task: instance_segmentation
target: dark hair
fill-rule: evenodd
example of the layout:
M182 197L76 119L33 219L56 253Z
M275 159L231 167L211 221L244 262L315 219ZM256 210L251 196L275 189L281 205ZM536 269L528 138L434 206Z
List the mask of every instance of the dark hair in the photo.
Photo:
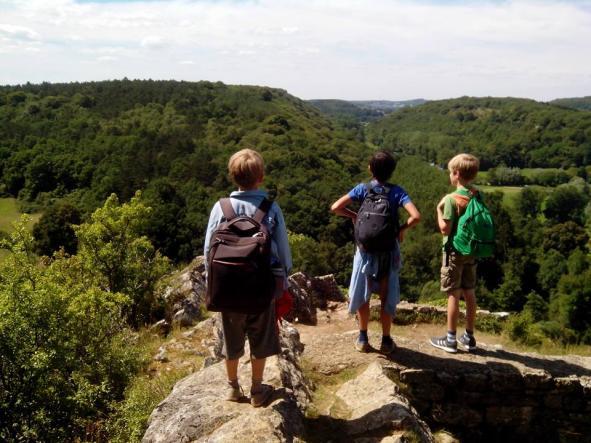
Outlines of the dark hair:
M396 167L396 161L392 155L389 152L382 150L375 152L369 162L370 170L373 176L380 182L386 182L391 176L393 172Z

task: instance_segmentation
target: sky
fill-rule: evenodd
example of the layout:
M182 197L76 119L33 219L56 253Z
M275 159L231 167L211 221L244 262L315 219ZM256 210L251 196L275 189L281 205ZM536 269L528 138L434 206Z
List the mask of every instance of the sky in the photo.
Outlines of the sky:
M353 100L400 100L417 98L438 99L462 96L515 96L547 101L558 97L591 96L591 0L570 1L528 0L486 1L464 0L37 0L0 0L0 84L87 81L127 78L223 81L228 84L255 84L281 88L303 99L330 98Z

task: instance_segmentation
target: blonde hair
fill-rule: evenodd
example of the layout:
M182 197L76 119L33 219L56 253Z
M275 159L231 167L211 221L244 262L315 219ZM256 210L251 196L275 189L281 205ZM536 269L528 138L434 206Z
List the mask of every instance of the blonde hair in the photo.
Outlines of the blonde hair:
M448 162L448 168L450 172L458 171L460 177L465 180L469 181L473 180L476 176L479 170L479 162L478 158L470 154L461 153L455 156Z
M256 185L256 183L262 179L264 175L264 162L262 156L257 152L251 149L242 149L231 156L228 163L228 170L231 178L241 189L249 189Z

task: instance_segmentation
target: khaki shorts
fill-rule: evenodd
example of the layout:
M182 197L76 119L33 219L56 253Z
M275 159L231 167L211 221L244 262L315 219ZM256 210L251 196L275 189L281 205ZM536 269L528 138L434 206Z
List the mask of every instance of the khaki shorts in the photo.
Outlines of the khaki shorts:
M475 257L471 256L463 256L453 251L450 252L444 251L442 256L441 279L441 291L448 292L459 289L474 289L476 284L476 264Z
M273 300L268 309L259 314L247 314L226 312L222 312L222 327L224 336L224 340L222 352L226 359L232 360L240 358L244 355L245 338L248 337L251 356L257 359L265 358L277 354L281 351L275 317L275 304Z

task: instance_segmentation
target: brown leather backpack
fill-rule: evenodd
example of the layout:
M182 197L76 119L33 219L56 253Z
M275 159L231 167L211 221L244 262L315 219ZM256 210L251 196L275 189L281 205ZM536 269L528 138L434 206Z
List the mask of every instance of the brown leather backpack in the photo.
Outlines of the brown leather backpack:
M267 309L273 297L275 281L271 269L271 247L269 231L262 221L272 204L270 200L264 199L252 217L244 216L237 216L231 205L230 198L224 198L219 201L225 219L213 233L209 245L206 306L209 311L220 312L235 312L251 314L257 314Z

